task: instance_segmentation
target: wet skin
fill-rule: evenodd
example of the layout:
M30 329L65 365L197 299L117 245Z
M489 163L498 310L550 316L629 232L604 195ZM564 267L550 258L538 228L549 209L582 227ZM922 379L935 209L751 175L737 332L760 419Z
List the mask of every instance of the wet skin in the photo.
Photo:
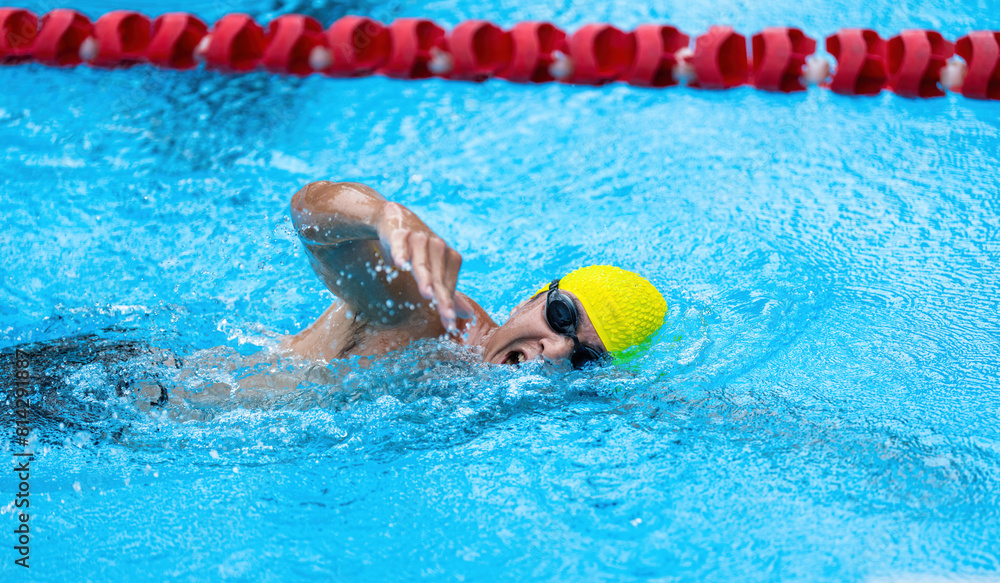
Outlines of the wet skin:
M293 222L315 272L338 299L314 323L294 336L285 337L282 346L306 358L328 360L339 357L380 355L402 347L417 339L447 335L467 346L481 347L484 361L496 364L512 364L539 359L555 363L567 363L574 347L572 339L552 331L545 320L545 293L517 305L504 325L497 325L477 303L456 290L462 257L407 208L389 201L364 184L323 182L309 183L294 196L290 204ZM604 347L583 308L573 294L564 291L574 302L580 317L576 336L584 344L603 352Z

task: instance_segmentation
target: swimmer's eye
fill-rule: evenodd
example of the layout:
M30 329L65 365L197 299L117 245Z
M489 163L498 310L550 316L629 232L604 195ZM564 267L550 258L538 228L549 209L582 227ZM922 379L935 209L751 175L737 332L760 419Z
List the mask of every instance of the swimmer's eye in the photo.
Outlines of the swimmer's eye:
M578 343L575 347L570 359L574 369L580 369L591 364L601 364L608 359L607 353L600 352L588 346Z

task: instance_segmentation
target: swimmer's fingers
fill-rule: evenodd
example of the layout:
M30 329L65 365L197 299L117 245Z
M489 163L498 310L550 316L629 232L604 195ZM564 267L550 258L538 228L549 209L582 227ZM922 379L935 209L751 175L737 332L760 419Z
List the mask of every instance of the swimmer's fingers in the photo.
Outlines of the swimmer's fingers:
M409 241L410 235L414 233L406 229L397 229L390 233L388 244L392 260L396 267L405 271L411 269L412 255Z
M457 293L457 283L462 263L462 257L457 251L449 247L447 250L447 266L445 270L444 284L450 295L453 299L454 313L459 318L469 318L475 314L467 300Z
M430 265L428 261L428 242L430 238L426 233L420 232L411 232L408 238L408 248L411 255L411 264L413 276L418 286L419 292L424 299L432 299L434 295Z
M444 253L446 266L443 270L442 278L444 286L449 292L451 296L454 296L456 290L459 273L462 263L462 259L460 254L452 248L445 246Z
M469 300L463 295L456 293L455 298L456 315L460 318L472 318L475 314L475 313Z
M446 287L449 290L454 301L454 307L455 315L459 318L470 318L474 316L474 312L468 299L457 292L457 283L462 263L462 258L460 254L453 249L449 248L445 282Z
M405 226L408 210L396 203L387 203L383 210L383 215L378 225L377 230L380 242L383 248L389 252L393 264L398 268L405 271L409 271L412 258L409 237L415 231Z
M448 330L454 330L456 321L455 289L461 262L460 255L439 238L414 215L404 207L395 203L387 203L382 210L382 216L377 227L378 237L383 248L390 254L392 262L399 269L411 272L421 296L425 299L434 301L440 314L442 323ZM463 315L470 311L464 302L459 309Z
M457 268L455 272L455 277L451 277L450 273L453 267L450 263L452 254L458 255L440 238L435 237L428 240L428 257L435 300L437 304L442 323L447 330L454 330L456 318L454 303L454 292L457 279Z

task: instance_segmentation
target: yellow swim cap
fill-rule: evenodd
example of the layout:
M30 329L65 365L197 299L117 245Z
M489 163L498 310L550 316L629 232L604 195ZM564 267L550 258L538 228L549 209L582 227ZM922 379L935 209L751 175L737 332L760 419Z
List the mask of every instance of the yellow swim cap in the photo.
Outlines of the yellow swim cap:
M616 355L633 346L643 343L660 329L667 311L667 304L661 293L647 280L638 274L617 267L606 265L595 265L578 269L560 279L559 288L572 293L579 299L589 318L609 353ZM540 292L548 290L546 285Z

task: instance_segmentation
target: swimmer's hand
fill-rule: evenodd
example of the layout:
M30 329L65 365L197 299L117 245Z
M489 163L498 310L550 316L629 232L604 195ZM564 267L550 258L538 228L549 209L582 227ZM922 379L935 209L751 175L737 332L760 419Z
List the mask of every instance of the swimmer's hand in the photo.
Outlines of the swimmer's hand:
M389 202L382 207L377 227L379 239L384 249L389 252L396 267L402 270L411 272L418 286L419 292L424 299L431 300L439 312L442 324L449 331L457 331L456 318L471 318L474 310L462 294L456 294L457 281L462 262L461 255L433 232L413 213L401 205Z
M293 224L310 258L310 264L329 289L346 303L364 314L374 326L383 328L417 323L416 318L425 326L424 332L435 335L441 333L433 319L436 310L445 329L452 332L457 331L458 318L472 318L474 303L456 290L462 259L415 214L404 206L388 201L374 189L359 183L319 181L306 185L293 196L290 209ZM388 271L372 270L383 262L389 262L413 275L398 279ZM413 311L394 308L397 303L410 303ZM367 270L370 277L364 277L362 270Z

